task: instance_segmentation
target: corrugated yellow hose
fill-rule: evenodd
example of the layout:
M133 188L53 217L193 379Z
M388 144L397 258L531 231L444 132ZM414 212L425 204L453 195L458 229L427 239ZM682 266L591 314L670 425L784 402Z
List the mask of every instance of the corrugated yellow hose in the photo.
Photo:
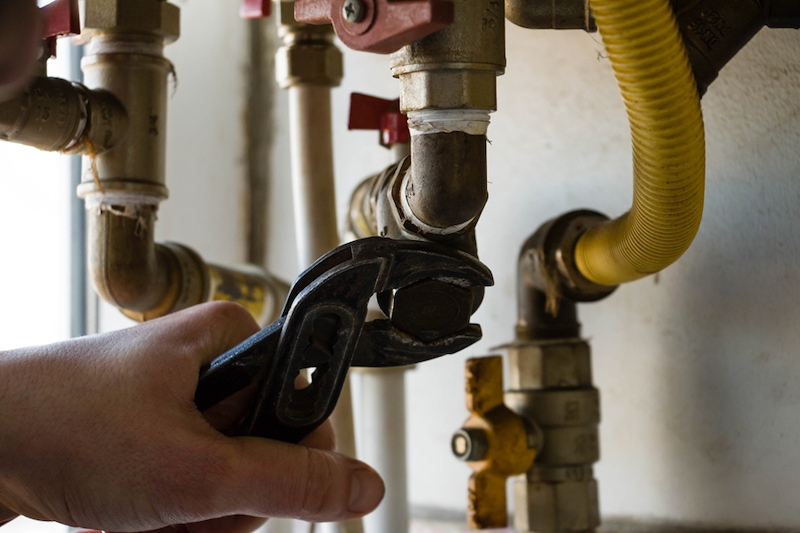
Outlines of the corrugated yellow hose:
M575 253L576 266L587 279L602 285L613 285L638 279L661 270L679 258L690 245L699 227L702 214L705 176L705 151L704 128L699 95L669 0L591 0L590 5L614 70L626 107L632 133L634 177L634 198L631 210L623 216L587 231L577 242Z

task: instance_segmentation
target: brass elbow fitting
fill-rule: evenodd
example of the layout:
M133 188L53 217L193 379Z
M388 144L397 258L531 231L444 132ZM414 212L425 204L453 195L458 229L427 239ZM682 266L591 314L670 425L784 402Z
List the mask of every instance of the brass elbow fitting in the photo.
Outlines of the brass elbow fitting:
M210 265L189 247L173 243L157 244L154 239L156 214L159 205L168 195L165 183L167 83L174 68L163 55L164 44L175 40L179 33L179 8L162 0L86 0L84 39L88 39L87 54L82 63L86 83L99 94L112 94L127 111L129 127L126 136L94 158L93 172L86 172L86 180L78 187L78 195L85 199L88 213L89 267L92 280L100 296L119 308L126 315L136 320L149 320L209 300L232 300L244 305L262 325L271 322L279 312L289 286L273 279L262 270L255 267L239 269Z
M488 197L486 167L486 132L490 112L496 110L496 77L505 70L504 8L501 0L466 0L455 4L453 24L401 49L391 55L392 74L400 80L400 110L408 115L411 134L411 165L400 196L405 218L426 238L443 239L469 232L475 225Z
M520 253L518 264L518 289L520 297L520 317L526 316L530 311L526 307L530 301L528 297L535 291L543 293L546 299L546 309L553 317L559 313L558 303L563 300L569 302L588 302L600 300L611 294L618 287L602 285L590 281L581 274L576 265L574 250L579 239L588 230L609 221L607 216L589 210L577 210L547 221L525 242Z
M127 114L125 108L111 93L101 90L93 91L79 84L56 78L37 77L26 90L13 99L0 103L0 139L30 146L47 151L60 151L72 153L98 154L114 146L127 132Z

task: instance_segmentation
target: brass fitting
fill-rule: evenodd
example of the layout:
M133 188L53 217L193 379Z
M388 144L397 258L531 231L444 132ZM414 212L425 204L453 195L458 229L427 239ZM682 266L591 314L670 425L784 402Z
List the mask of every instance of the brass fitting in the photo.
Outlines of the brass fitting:
M260 268L234 269L207 264L193 249L175 243L157 244L154 239L156 214L159 204L169 194L165 185L167 94L169 76L174 73L172 65L163 55L164 44L174 41L179 36L179 9L163 0L86 0L86 26L82 36L88 41L87 54L82 63L86 84L99 94L111 94L127 111L129 128L124 138L86 163L85 181L78 187L78 195L85 199L88 213L89 267L92 280L100 296L119 308L126 315L136 320L148 320L209 300L233 300L245 306L262 325L275 320L289 287L273 279ZM103 115L98 116L89 120L103 124ZM90 138L92 144L104 145Z
M468 359L465 364L466 388L466 403L471 416L454 435L451 443L453 453L468 464L473 471L469 481L469 495L468 518L470 527L475 529L498 528L507 526L506 479L511 476L521 474L530 468L536 456L538 445L538 435L534 426L521 416L511 411L503 402L503 377L502 356L491 356L480 358Z
M459 0L454 2L454 19L451 25L404 47L390 56L392 73L400 80L400 110L408 115L411 138L411 169L403 184L403 190L400 196L405 219L415 227L412 231L433 239L443 240L472 231L487 199L486 152L486 131L489 121L489 113L497 109L496 77L505 70L505 54L504 9L502 0Z
M532 29L582 29L588 32L593 32L597 30L591 11L588 0L505 0L506 16L508 20L519 26Z
M502 0L455 0L454 20L451 25L407 46L391 55L392 74L400 79L400 108L404 112L426 109L467 109L496 110L496 76L502 74L505 68L505 48L504 9Z
M599 392L592 385L591 362L589 344L578 338L557 340L518 342L506 347L508 351L510 389L505 394L505 403L516 413L535 422L542 433L542 447L534 463L525 476L515 481L515 527L522 531L549 533L593 530L600 524L596 482L593 476L592 464L599 459L598 426L600 419Z
M545 222L523 245L518 264L519 273L520 311L528 304L526 293L528 288L540 291L546 295L548 311L555 316L558 312L558 302L562 299L572 302L588 302L600 300L611 294L618 286L605 286L587 280L579 271L575 263L575 247L578 239L589 229L597 226L609 220L606 216L590 210L578 210L563 215Z
M30 146L47 151L62 151L72 153L100 153L110 148L124 136L127 130L127 114L120 102L108 91L92 91L79 84L56 78L37 77L26 90L13 99L0 103L0 139Z
M84 30L81 36L85 39L91 38L94 33L111 31L116 32L127 32L142 33L158 37L164 43L172 43L180 37L180 11L178 7L163 0L85 0L84 23Z
M279 35L283 40L283 44L276 53L276 78L281 88L286 88L299 84L334 87L339 85L343 76L343 57L341 52L334 44L333 40L335 35L331 25L310 25L297 22L294 18L294 2L280 1L278 11Z

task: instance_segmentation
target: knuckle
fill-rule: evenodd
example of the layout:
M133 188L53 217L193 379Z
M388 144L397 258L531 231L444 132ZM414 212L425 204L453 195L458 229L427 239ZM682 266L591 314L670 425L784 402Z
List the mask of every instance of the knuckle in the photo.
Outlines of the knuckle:
M330 518L337 516L346 509L339 490L335 490L338 470L335 458L329 454L314 449L306 448L307 479L304 489L302 509L307 514L311 516L322 516Z

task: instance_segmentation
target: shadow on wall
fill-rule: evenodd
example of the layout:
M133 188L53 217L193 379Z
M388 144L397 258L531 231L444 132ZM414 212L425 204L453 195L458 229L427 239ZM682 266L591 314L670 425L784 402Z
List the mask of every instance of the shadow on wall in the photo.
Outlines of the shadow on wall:
M663 422L670 437L662 450L664 463L675 467L676 481L668 495L676 511L701 523L770 527L796 525L800 519L797 497L800 466L795 449L800 436L800 290L800 215L800 153L800 69L795 54L779 54L764 65L763 51L769 47L761 46L737 59L750 66L758 60L762 79L748 72L743 80L727 80L723 74L704 100L709 146L708 162L707 205L700 233L672 285L670 311L660 332L665 385ZM731 111L738 113L739 130L729 127ZM707 530L670 527L664 530L683 532ZM762 36L768 42L776 36ZM772 91L774 98L763 98Z

